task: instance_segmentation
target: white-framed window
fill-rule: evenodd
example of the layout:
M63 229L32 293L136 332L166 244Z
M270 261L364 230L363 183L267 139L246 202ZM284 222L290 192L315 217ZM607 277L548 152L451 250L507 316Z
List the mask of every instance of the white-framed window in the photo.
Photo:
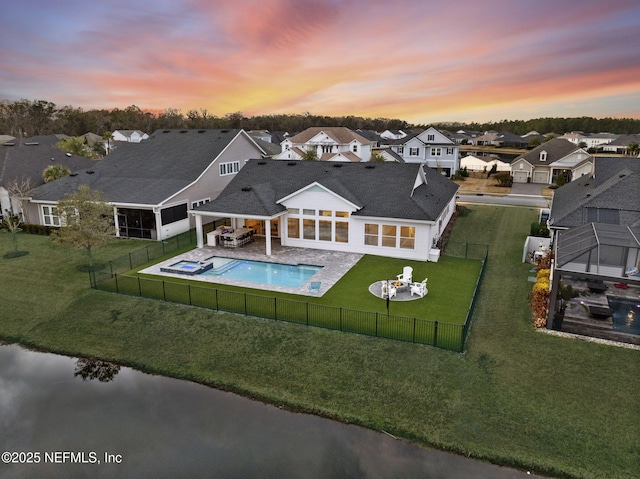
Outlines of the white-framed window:
M239 161L235 161L231 162L222 163L219 165L220 169L220 176L224 176L237 173L240 169L240 165Z
M446 154L448 155L452 155L454 151L454 149L452 148L447 148L446 150Z
M540 161L546 161L547 159L547 153L546 151L542 151L540 154Z
M211 201L210 198L205 198L191 203L191 208L193 209L197 207L207 203Z
M400 226L400 248L409 249L415 249L415 227L405 226Z
M384 247L396 247L396 233L397 227L394 225L382 225L382 241L381 245Z
M48 226L61 226L61 222L57 206L42 206L43 218L43 223Z
M398 149L398 154L402 155L404 151L404 147L403 146L399 146Z
M409 156L419 156L419 147L410 147L409 150Z
M427 134L427 141L433 141L435 140L435 136L433 134L429 134L428 136Z
M352 147L352 151L355 153L359 152L358 151L358 145L356 144L355 143Z
M332 153L333 151L333 145L322 145L322 152L325 153Z
M442 148L438 147L432 147L431 150L431 155L432 157L437 156L442 156Z
M365 224L364 235L364 241L365 245L378 246L378 224Z

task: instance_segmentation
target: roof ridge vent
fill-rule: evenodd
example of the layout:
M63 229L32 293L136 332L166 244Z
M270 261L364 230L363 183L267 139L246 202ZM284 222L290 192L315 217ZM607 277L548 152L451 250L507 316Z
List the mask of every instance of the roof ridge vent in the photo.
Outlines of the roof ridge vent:
M86 170L86 173L89 174L93 174L96 173L92 170Z
M247 192L252 191L252 187L250 186L246 186L241 188L241 191Z
M257 164L260 165L265 165L268 163L265 161L258 161Z
M365 167L365 168L370 169L374 169L375 167L375 165L369 164L368 163Z
M188 130L180 130L180 133L187 133Z
M287 165L290 166L294 166L298 163L296 162L288 162Z
M162 130L162 133L170 133L170 130Z
M201 129L203 130L198 130L198 133L204 133L207 131L205 130Z
M339 168L343 166L341 163L334 163L333 166L335 168Z

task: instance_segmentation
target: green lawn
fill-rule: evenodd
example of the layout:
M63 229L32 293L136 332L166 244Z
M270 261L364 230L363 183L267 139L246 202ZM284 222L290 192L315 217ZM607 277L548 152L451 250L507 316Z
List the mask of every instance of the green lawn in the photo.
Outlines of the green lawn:
M523 242L537 211L520 208L472 207L458 220L451 240L490 244L489 258L465 354L458 354L420 345L242 316L89 289L88 274L75 271L85 257L50 245L47 238L20 234L19 247L31 254L13 259L0 259L0 338L66 354L100 357L161 374L194 380L293 408L356 423L429 445L550 475L581 478L637 478L640 462L640 355L638 351L555 337L533 330L526 300L532 284L527 282L528 266L520 263ZM144 242L119 241L97 252L98 262L139 248ZM0 234L0 253L11 251L10 235ZM437 275L428 270L430 298Z

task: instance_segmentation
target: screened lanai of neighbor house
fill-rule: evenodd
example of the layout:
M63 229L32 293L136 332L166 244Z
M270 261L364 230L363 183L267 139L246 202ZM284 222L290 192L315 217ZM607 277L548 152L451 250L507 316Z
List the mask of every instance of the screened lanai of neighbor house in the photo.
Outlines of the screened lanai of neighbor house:
M640 276L636 276L640 261L640 227L632 227L614 224L591 223L563 232L558 237L555 254L556 262L555 269L561 273L577 273L597 275L617 279L622 278L640 281Z

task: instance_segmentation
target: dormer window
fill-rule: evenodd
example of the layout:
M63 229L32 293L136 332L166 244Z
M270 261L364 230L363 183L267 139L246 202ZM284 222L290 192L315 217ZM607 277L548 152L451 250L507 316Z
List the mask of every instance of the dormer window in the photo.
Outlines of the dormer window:
M542 151L540 154L540 160L541 162L545 162L547 159L547 153L546 151Z
M435 137L436 136L432 134L428 134L430 135L427 135L427 141L434 141Z

